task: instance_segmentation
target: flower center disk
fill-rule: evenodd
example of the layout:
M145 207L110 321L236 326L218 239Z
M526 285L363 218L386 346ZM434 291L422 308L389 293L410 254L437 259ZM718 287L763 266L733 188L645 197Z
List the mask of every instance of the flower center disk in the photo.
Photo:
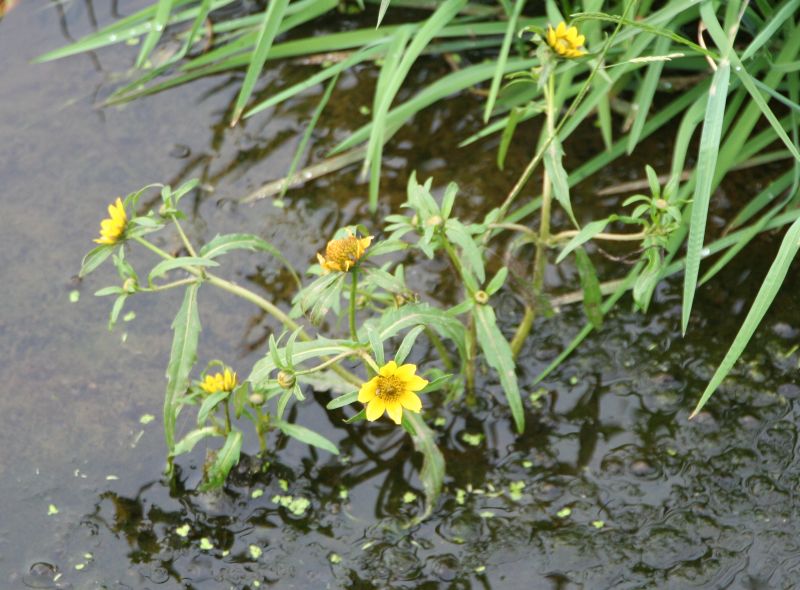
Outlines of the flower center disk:
M388 377L380 376L378 379L378 383L376 389L376 396L385 401L393 401L398 399L403 393L405 385L397 376L388 376Z

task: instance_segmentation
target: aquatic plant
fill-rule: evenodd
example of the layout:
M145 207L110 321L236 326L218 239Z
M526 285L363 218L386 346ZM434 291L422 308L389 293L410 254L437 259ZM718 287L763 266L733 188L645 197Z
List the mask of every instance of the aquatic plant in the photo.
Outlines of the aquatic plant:
M150 273L142 288L114 234L85 258L84 275L112 254L124 284L102 293L117 295L116 314L130 294L186 286L185 302L176 320L164 422L171 457L186 449L175 442L175 416L185 397L199 330L196 295L200 284L210 284L255 303L283 324L288 334L270 338L270 352L231 394L235 417L252 418L260 437L271 428L330 450L332 443L281 418L292 397L302 400L302 376L330 370L355 387L366 381L341 365L343 359L357 360L371 383L380 373L387 341L408 330L393 359L400 366L422 332L438 350L441 367L422 368L431 381L420 393L447 386L472 396L475 366L482 359L496 371L518 431L524 428L524 411L515 372L515 356L529 336L536 317L547 313L552 303L543 281L548 264L573 260L588 324L536 380L557 368L628 291L639 309L647 311L660 280L683 271L682 333L688 330L695 292L760 233L790 226L740 331L692 413L702 408L741 354L775 296L800 245L798 117L800 94L798 0L779 4L671 0L652 11L652 3L627 0L600 12L601 0L586 0L566 21L556 2L547 2L547 18L525 16L525 0L491 5L449 0L430 5L416 0L380 0L377 27L281 40L290 31L303 36L302 25L342 7L337 0L275 0L261 13L212 22L211 48L187 58L202 36L202 22L229 1L164 0L41 59L52 59L142 37L137 64L145 66L166 27L189 23L179 52L117 90L107 101L113 104L152 94L206 75L247 68L232 111L232 125L321 84L327 84L286 177L243 198L248 202L285 192L297 177L296 169L342 72L369 62L380 68L369 121L329 151L328 172L361 160L373 212L378 206L382 151L397 130L423 109L453 94L487 83L483 130L463 140L466 145L500 132L497 160L502 169L520 123L533 118L543 118L538 143L528 146L532 157L510 192L481 220L452 217L457 188L451 183L439 202L432 195L431 184L408 180L408 215L392 214L384 219L389 237L372 244L368 227L343 228L320 257L319 278L299 288L289 315L272 302L212 274L216 256L235 248L259 249L288 264L277 249L251 235L221 236L196 251L179 228L177 202L192 186L163 190L163 209L126 222L125 243L142 245L164 258ZM671 169L663 175L646 166L644 181L625 192L650 191L624 200L616 214L593 220L592 204L573 199L572 188L635 149L645 137L665 131L670 123L673 127ZM444 311L418 301L405 282L402 264L373 262L388 252L412 250L448 259L462 291L459 303ZM491 297L502 288L510 270L504 266L490 279L485 268L489 245L500 244L533 259L525 273L525 316L510 341L498 329ZM789 160L784 173L739 206L722 234L706 237L712 194L731 171ZM262 100L253 100L259 76L267 59L336 54L309 77ZM399 89L420 57L463 52L478 50L490 60L464 63L397 105ZM442 460L420 415L403 411L401 422L427 457L422 475L432 499L441 480ZM605 149L569 171L564 165L565 145L578 125L597 122ZM612 280L600 281L591 256L604 241L631 245ZM174 257L152 245L144 235L173 223L190 255ZM349 335L310 333L296 322L303 315L318 327L328 314L348 319ZM229 429L210 481L219 482L242 443ZM540 165L543 169L540 194L524 203L518 202ZM350 391L331 401L332 410L358 402L359 391ZM192 275L161 286L152 283L171 270ZM699 135L694 168L686 166L695 134ZM613 112L623 118L622 134L614 139ZM359 300L375 315L359 322ZM718 254L716 261L700 275L701 259ZM125 210L134 211L139 192L125 198ZM263 411L264 402L276 398L275 410ZM398 24L380 25L386 13ZM297 368L308 360L320 361L315 367ZM563 218L569 227L554 231ZM350 419L366 417L363 409Z

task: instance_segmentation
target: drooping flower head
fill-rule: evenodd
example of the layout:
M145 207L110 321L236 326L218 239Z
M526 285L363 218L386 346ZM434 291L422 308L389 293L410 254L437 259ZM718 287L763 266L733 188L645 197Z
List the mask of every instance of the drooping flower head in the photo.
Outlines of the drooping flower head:
M108 205L109 218L102 220L99 238L94 239L94 242L105 245L112 245L120 241L126 229L128 220L121 198L117 198L115 203Z
M238 381L236 373L226 367L223 372L206 375L204 380L200 384L201 388L208 394L212 394L220 392L231 392L236 388Z
M416 413L420 413L422 405L419 396L415 393L421 390L427 385L428 381L416 375L416 366L412 364L407 364L399 366L392 360L379 369L379 374L361 386L358 397L358 401L366 404L366 418L371 421L377 420L385 411L394 422L399 425L402 419L403 408Z
M547 41L550 47L559 55L563 57L570 58L580 57L588 53L581 48L585 41L585 36L579 34L577 27L573 26L567 27L564 21L561 21L554 30L549 24L547 34Z
M354 267L357 262L362 256L371 243L373 236L368 236L360 239L348 231L348 237L329 241L326 247L325 256L319 253L317 255L318 261L325 272L337 271L340 272L347 272Z

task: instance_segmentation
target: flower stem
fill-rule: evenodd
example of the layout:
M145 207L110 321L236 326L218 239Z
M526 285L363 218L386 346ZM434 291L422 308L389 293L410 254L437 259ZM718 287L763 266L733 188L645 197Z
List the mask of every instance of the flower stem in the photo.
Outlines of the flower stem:
M271 302L257 294L232 282L218 277L209 273L203 273L200 269L189 266L184 269L196 276L217 287L252 303L282 323L287 329L294 330L300 329L299 336L303 341L311 341L312 337L296 322ZM140 236L134 236L132 239L161 257L167 259L173 259L173 256L146 240ZM357 376L338 365L333 365L332 370L351 383L358 385L362 382Z
M349 306L349 319L350 337L356 343L358 340L356 324L356 303L357 295L358 273L357 265L353 267L351 274L351 284Z
M170 215L170 216L179 234L184 245L191 256L196 258L197 254L191 243L182 228L175 214Z

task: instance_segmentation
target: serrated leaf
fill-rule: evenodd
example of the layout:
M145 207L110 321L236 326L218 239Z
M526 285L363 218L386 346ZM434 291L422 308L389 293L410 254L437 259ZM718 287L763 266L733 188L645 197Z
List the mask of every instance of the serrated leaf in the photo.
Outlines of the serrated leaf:
M207 258L197 257L180 257L164 260L156 265L150 272L148 276L148 284L152 285L153 280L157 279L172 270L179 269L187 269L191 267L215 267L220 265L216 262Z
M274 421L273 423L285 434L299 441L325 450L335 455L339 455L339 451L335 444L320 434L312 430L302 426L282 421Z
M216 408L218 404L228 396L229 392L225 391L221 391L205 396L198 411L197 418L197 424L200 428L205 424L210 413Z
M516 375L516 368L512 351L509 344L496 324L495 314L490 305L476 305L473 309L473 315L475 321L477 341L486 358L488 364L497 371L502 386L518 432L523 433L525 425L525 418Z
M242 442L242 434L239 430L234 430L229 433L223 446L217 453L215 460L207 472L206 481L199 487L200 491L208 491L206 490L222 487L231 469L238 464L239 460Z
M579 273L581 288L584 294L583 301L583 306L587 317L593 326L598 329L602 326L603 320L603 316L601 308L602 298L600 287L593 264L583 248L579 248L575 250L576 265Z
M410 412L403 412L403 421L407 423L413 433L412 440L416 450L423 455L423 464L419 475L425 494L426 499L424 512L416 518L414 522L420 522L429 516L436 504L442 490L445 472L445 459L434 439L434 434L424 421L421 415Z
M83 258L81 268L79 272L79 278L82 278L86 276L102 264L112 253L114 249L114 245L101 245L94 248Z
M290 273L298 286L301 287L301 282L294 268L285 256L274 246L265 240L256 236L249 234L236 233L234 234L218 235L213 239L202 247L198 254L201 258L211 259L229 252L233 250L242 249L253 251L260 251L267 252L281 262Z
M176 445L171 455L176 456L191 452L198 442L208 437L221 435L220 434L216 427L208 426L207 427L195 429L186 434Z
M175 424L180 397L185 393L189 383L189 376L196 359L196 352L201 328L198 307L197 296L199 287L199 283L193 283L186 288L183 302L172 324L174 334L166 376L168 381L166 391L163 412L164 431L168 450L171 454L174 449L174 442Z

